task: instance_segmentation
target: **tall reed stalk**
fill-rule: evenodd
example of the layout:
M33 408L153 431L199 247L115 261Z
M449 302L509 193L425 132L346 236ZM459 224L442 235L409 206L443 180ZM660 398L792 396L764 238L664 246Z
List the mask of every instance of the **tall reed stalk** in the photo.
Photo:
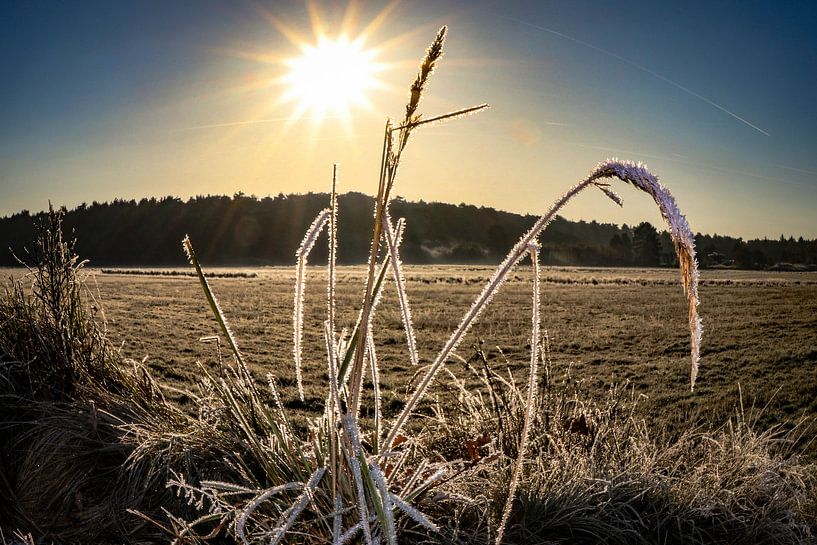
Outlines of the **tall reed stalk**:
M427 87L429 79L442 55L448 27L443 26L426 52L418 73L410 89L410 96L402 123L395 128L391 120L386 120L382 151L381 164L375 208L373 228L368 266L368 273L362 307L361 322L361 331L368 331L373 295L374 272L382 235L383 223L387 217L391 192L395 182L401 157L415 128L424 123L417 111L422 96ZM364 344L360 343L356 348L352 370L352 391L357 392L363 377ZM448 113L431 118L428 122L444 120L475 112L488 107L484 104L478 106ZM353 395L351 402L352 411L356 411L359 406L359 396Z

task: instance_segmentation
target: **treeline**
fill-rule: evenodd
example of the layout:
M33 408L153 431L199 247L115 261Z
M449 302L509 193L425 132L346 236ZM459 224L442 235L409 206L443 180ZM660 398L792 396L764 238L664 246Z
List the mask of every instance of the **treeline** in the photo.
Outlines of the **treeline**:
M233 196L197 196L185 201L173 197L86 204L65 211L64 226L75 234L79 253L96 266L178 266L186 264L180 242L185 233L190 235L203 262L209 265L292 265L296 250L309 224L329 200L327 194L315 193L259 198L239 193ZM399 198L392 201L392 217L405 217L407 224L402 251L403 260L410 263L494 263L501 260L519 236L532 225L537 217L504 212L485 207L406 201ZM618 266L675 266L674 252L669 235L646 222L633 227L586 221L572 222L558 216L542 236L542 262L549 265ZM817 240L790 239L745 241L728 236L698 235L696 241L702 266L753 268L813 268L817 262ZM339 260L343 263L362 263L367 259L371 229L373 198L359 193L348 193L339 197ZM35 238L35 227L44 216L23 211L0 220L0 265L16 265L15 255L24 260ZM325 257L325 245L317 245L312 262Z

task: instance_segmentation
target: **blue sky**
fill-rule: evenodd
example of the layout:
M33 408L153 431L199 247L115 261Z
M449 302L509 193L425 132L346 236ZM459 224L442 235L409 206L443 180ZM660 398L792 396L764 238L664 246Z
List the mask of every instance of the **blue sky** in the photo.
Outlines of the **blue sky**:
M374 193L383 120L387 114L398 116L418 60L440 24L450 25L447 52L424 103L428 115L487 101L493 107L485 113L420 131L408 151L396 192L406 198L481 204L518 212L538 213L599 161L611 156L644 161L671 188L694 230L754 237L788 235L817 237L817 106L813 97L817 86L817 9L808 2L452 2L406 1L395 5L359 3L353 17L346 2L312 3L286 2L167 1L155 2L4 2L0 8L0 214L46 208L48 200L70 206L89 201L171 194L182 196L242 191L259 195L327 190L332 162L341 163L341 189ZM369 106L350 108L348 119L292 120L294 105L277 100L285 90L277 80L300 51L281 28L298 35L304 43L314 42L316 20L330 39L344 30L354 36L366 30L365 43L386 67L378 76L388 85L368 92ZM662 221L646 198L622 188L625 209L615 210L600 196L586 196L566 210L567 217L619 222Z

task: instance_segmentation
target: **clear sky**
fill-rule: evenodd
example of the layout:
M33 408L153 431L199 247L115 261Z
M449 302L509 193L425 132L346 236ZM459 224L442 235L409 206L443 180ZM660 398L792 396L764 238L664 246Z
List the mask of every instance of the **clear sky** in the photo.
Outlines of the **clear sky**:
M384 117L400 117L418 61L441 24L451 28L445 54L421 109L427 116L483 102L492 104L487 112L418 131L407 151L395 192L407 199L485 205L522 213L542 213L556 197L607 156L643 161L671 188L695 231L752 237L817 236L817 9L813 2L582 2L450 2L407 0L397 4L328 2L215 2L207 0L73 3L7 0L0 9L0 214L47 208L48 200L71 207L84 202L148 196L245 193L260 195L328 190L333 162L341 163L341 191L375 192ZM380 83L343 111L298 108L308 91L282 79L319 35L334 41L342 34L359 39ZM617 222L661 221L647 197L620 186L625 203L621 211L601 195L586 194L566 208L567 218ZM317 100L348 95L347 84L321 82Z

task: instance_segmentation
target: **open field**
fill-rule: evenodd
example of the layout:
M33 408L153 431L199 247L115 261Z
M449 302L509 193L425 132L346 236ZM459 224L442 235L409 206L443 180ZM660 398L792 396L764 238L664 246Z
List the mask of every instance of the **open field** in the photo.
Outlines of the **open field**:
M638 393L648 397L640 404L658 429L692 421L722 422L739 402L738 385L743 389L744 405L766 406L762 421L766 424L794 421L802 415L817 416L817 274L738 271L703 271L700 290L704 329L701 369L695 393L689 393L689 335L686 323L686 306L675 270L545 268L542 273L542 326L548 331L554 375L569 373L602 395L611 383L630 382ZM127 357L146 361L170 387L190 388L197 373L196 360L211 366L216 357L216 345L198 341L218 331L196 278L105 274L93 270L98 299L104 309L110 335ZM252 368L261 377L272 371L284 386L284 402L294 409L301 406L295 394L292 358L292 318L293 272L291 268L260 268L256 278L219 278L210 280ZM421 360L426 363L439 349L490 274L489 267L408 266L406 272ZM519 268L458 352L467 358L475 341L482 338L492 366L500 370L507 365L521 378L528 363L530 288L529 269ZM375 319L384 393L384 406L390 413L398 409L415 370L409 363L393 285L389 284ZM305 327L305 365L306 409L320 408L324 402L327 378L323 341L318 336L325 313L324 268L310 266ZM363 267L342 267L339 271L338 293L339 325L353 326L361 296ZM465 377L461 364L453 362L450 369ZM507 361L496 351L499 345Z

